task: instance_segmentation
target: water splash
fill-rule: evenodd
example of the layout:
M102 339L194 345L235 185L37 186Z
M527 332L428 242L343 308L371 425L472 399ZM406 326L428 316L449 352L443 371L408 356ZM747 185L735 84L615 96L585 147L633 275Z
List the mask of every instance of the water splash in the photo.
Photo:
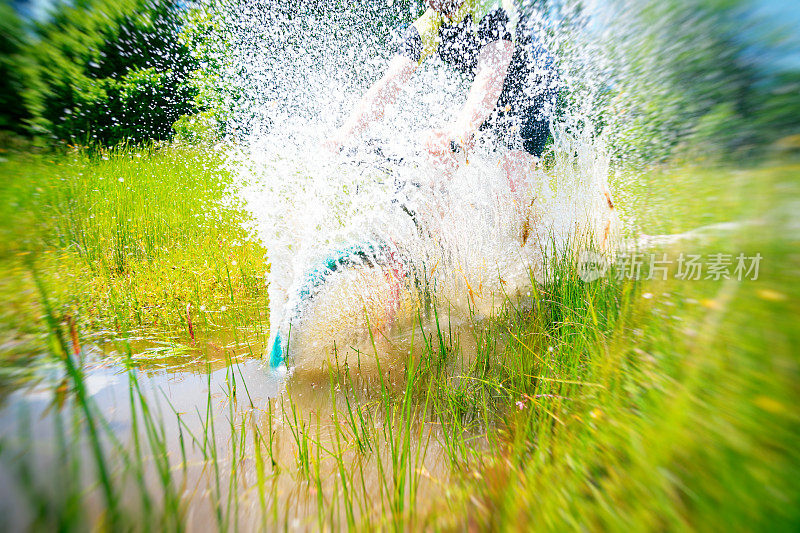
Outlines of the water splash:
M587 58L574 52L576 39L571 35L571 62L562 61L561 73L571 99L555 120L552 165L528 174L525 194L513 195L499 161L502 154L489 138L465 155L458 171L451 175L431 165L422 154L417 141L425 130L442 125L462 104L469 80L433 60L421 66L409 87L368 135L373 138L350 147L343 156L332 157L319 146L381 71L391 53L390 9L382 4L361 12L344 9L322 12L307 6L283 11L274 5L230 4L215 11L218 32L226 33L226 47L219 57L225 72L219 82L231 100L225 128L236 143L231 159L237 179L236 190L255 219L254 230L268 249L270 310L274 363L291 353L292 363L346 348L367 338L368 328L386 339L407 329L418 312L430 313L433 306L448 310L449 320L492 313L509 295L527 292L533 279L545 281L547 259L576 243L575 236L591 234L607 242L619 228L607 186L609 159L602 140L593 131L593 111L601 83L586 75ZM580 26L568 9L557 22L531 10L531 28L556 51L568 46L560 37ZM382 31L365 31L372 24ZM593 71L601 64L595 56Z

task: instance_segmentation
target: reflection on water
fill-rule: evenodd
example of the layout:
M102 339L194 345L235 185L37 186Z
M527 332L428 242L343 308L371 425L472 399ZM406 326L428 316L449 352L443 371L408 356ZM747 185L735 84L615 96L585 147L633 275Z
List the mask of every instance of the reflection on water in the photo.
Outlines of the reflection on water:
M226 421L226 417L244 418L248 412L257 412L279 393L283 376L266 369L260 360L251 355L261 353L256 345L232 342L222 337L198 342L191 346L141 340L131 341L131 359L122 356L128 350L120 343L106 342L83 351L83 386L94 416L107 430L100 439L110 470L118 473L130 458L121 454L119 446L129 453L135 444L132 395L142 394L142 400L138 400L138 438L143 440L147 430L140 405L146 405L153 415L165 453L174 468L183 470L182 488L185 495L207 493L205 464L211 439L221 450L227 449L233 426ZM37 513L23 488L32 482L36 490L58 502L59 483L78 471L65 471L59 431L65 430L70 441L76 440L82 443L78 457L80 478L71 480L90 492L89 505L100 516L100 494L94 494L95 476L87 434L74 430L81 417L70 382L60 362L40 366L33 381L8 396L0 412L0 434L3 438L0 459L0 499L6 525L15 530L31 522ZM152 457L144 455L147 482L157 493L156 464ZM211 417L218 421L213 440L206 427ZM192 508L192 513L202 513L203 505ZM220 455L220 465L225 464L225 455Z
M168 491L175 492L187 527L203 529L222 522L250 529L267 520L304 528L324 523L370 523L376 508L351 508L354 502L376 501L382 493L390 501L437 490L438 483L449 476L440 424L428 420L420 406L404 409L406 365L419 364L421 352L441 338L445 352L465 354L442 361L454 375L462 371L474 350L472 326L457 327L442 319L440 324L430 321L401 337L382 339L345 360L330 359L339 368L295 368L289 380L286 373L269 369L261 357L262 344L231 341L224 335L187 345L141 340L126 344L108 341L83 350L83 386L99 432L104 462L114 481L121 509L134 517L146 510L145 497L156 510L169 505ZM77 513L89 526L108 516L87 427L74 388L59 361L41 368L36 380L9 395L0 412L0 504L4 526L16 531L37 524L39 514ZM398 476L409 482L399 495L389 493ZM168 465L170 481L165 489L162 467ZM424 507L431 498L416 498L416 505ZM228 510L222 518L218 513L220 503ZM154 512L151 525L160 524Z

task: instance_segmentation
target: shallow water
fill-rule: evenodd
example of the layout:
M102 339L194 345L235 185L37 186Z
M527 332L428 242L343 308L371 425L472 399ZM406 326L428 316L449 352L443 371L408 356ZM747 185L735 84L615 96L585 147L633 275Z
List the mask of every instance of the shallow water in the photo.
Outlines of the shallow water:
M121 354L125 344L108 341L83 348L84 387L97 421L103 420L109 430L101 439L108 463L115 472L122 467L120 454L114 447L110 435L130 450L134 428L131 410L132 379L136 380L149 408L154 410L170 462L180 463L182 438L186 447L187 473L183 476L187 489L203 479L204 453L195 445L190 444L188 435L204 436L207 413L215 418L220 426L232 411L241 415L254 406L263 406L279 395L285 377L264 367L258 347L245 342L236 343L230 340L233 334L199 341L189 345L138 339L130 343L132 358L129 363ZM31 501L20 490L20 468L28 467L35 485L58 501L58 486L52 486L54 478L63 483L59 476L67 465L59 464L59 456L65 451L58 446L57 421L65 426L70 439L78 439L81 443L78 460L84 480L78 484L90 482L95 472L85 434L78 436L70 426L83 415L77 413L72 387L60 362L53 361L39 366L31 382L7 396L0 411L0 425L3 441L0 465L0 497L5 523L12 530L19 530L32 519ZM224 448L231 432L229 427L221 426L216 437L217 446ZM149 484L156 485L152 461L146 458ZM246 385L232 395L230 384L233 380ZM98 496L89 488L94 507L100 504ZM135 488L128 487L134 500ZM143 432L140 417L139 433Z
M105 461L119 490L119 505L132 516L142 512L141 489L128 463L140 461L148 493L158 502L164 489L159 479L159 457L167 460L188 528L204 530L218 521L218 502L238 502L226 512L225 522L250 529L276 518L292 527L309 528L318 518L318 509L331 514L330 504L341 497L341 469L360 480L353 501L369 501L388 482L374 464L377 453L388 466L404 426L394 415L381 412L381 391L403 395L405 365L421 353L424 334L432 343L438 334L435 323L427 320L423 329L413 328L401 335L350 349L349 359L330 359L339 369L311 365L294 367L291 372L270 369L261 355L264 347L256 342L232 342L241 332L226 332L193 343L139 339L130 342L131 360L126 357L128 343L109 340L86 346L82 355L83 383L100 435ZM60 361L40 365L32 380L7 396L0 412L0 511L9 530L21 530L36 524L36 505L70 508L70 499L81 493L82 506L71 511L85 514L86 525L97 524L106 511L83 415ZM448 478L448 461L441 444L440 427L416 416L405 431L413 433L408 451L415 456L414 472L425 472L415 490L436 492L438 480ZM455 370L469 364L468 355L475 352L472 324L457 326L442 318L443 340L461 356L447 363ZM345 404L361 411L374 449L368 457L357 447ZM137 423L134 428L131 395L139 388L164 448L149 449L141 399L135 398ZM266 496L260 498L253 436L259 435L266 455ZM298 466L299 435L303 435L312 454L318 454L311 473ZM346 524L344 506L324 519ZM333 389L328 377L339 374L340 380ZM308 488L315 475L321 481L316 489ZM323 492L325 504L319 508L318 491ZM135 428L142 452L136 452ZM418 504L422 509L430 499L421 498Z

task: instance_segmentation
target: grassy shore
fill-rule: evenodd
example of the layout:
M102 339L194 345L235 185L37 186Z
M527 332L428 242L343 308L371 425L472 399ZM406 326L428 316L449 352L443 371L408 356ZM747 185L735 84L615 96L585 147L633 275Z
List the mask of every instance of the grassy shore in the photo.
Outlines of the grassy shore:
M47 358L65 366L69 393L61 392L57 455L64 458L56 479L70 480L77 463L89 464L80 481L65 482L59 494L21 467L14 470L35 527L169 529L201 525L222 530L242 528L478 529L597 530L795 530L800 520L799 399L797 247L792 199L798 198L796 164L744 170L690 168L618 177L617 195L629 221L648 234L677 233L712 224L738 223L659 242L644 254L642 272L647 273L652 252L674 260L664 279L634 280L619 268L591 284L583 282L568 257L553 264L556 282L535 288L532 309L510 301L502 313L455 333L434 329L414 339L416 355L376 376L356 376L346 369L331 369L330 382L309 384L295 375L282 396L260 405L252 399L237 356L225 352L223 390L212 389L210 370L206 397L194 413L184 413L150 397L139 383L145 364L124 337L133 333L152 337L177 332L185 345L216 330L249 330L241 339L258 356L267 326L263 250L242 230L246 217L225 193L230 181L218 156L207 150L176 146L142 152L126 151L102 155L16 156L2 164L0 267L4 302L0 364L16 369ZM83 337L100 330L113 331L128 381L133 435L121 441L86 388L80 357ZM679 254L762 256L758 279L675 279ZM25 441L24 421L20 430L3 427L0 460L37 461L9 444ZM208 523L191 519L207 507ZM198 431L185 422L190 416L200 419Z
M46 330L31 273L38 271L59 321L81 331L155 335L164 332L182 332L186 338L195 336L194 330L226 328L234 317L247 324L255 312L256 323L263 323L266 304L264 250L246 231L247 217L227 192L231 180L216 149L173 145L142 150L123 149L104 153L89 153L77 150L61 153L33 154L17 153L0 165L4 178L0 184L0 295L4 303L0 320L0 365L34 359L41 350L41 336Z

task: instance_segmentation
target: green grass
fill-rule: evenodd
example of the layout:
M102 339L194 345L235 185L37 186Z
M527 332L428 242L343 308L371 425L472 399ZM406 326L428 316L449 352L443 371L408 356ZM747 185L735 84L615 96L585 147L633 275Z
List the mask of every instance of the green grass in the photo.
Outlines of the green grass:
M223 348L224 382L215 390L208 372L207 394L192 412L178 412L168 398L156 403L143 387L146 364L124 341L117 343L129 378L129 407L136 432L124 443L83 387L84 371L74 364L74 345L83 346L84 334L105 328L158 334L179 331L187 350L193 350L184 310L206 308L194 321L195 337L228 328L258 357L266 325L262 250L240 229L245 216L234 207L221 208L227 178L216 155L193 148L171 147L137 156L135 152L110 153L108 160L83 155L21 156L5 164L16 177L0 197L23 210L4 209L3 274L29 288L3 287L14 313L3 317L3 334L30 334L30 353L44 352L67 368L68 381L56 423L59 491L55 492L34 472L35 454L23 452L29 418L20 414L19 429L3 428L0 462L13 457L17 488L31 508L35 528L183 529L195 514L208 518L201 525L221 529L345 528L372 529L701 530L796 530L800 519L800 423L796 407L800 398L797 240L791 233L793 199L798 197L795 165L743 170L692 168L620 178L622 206L642 231L651 234L686 231L702 225L741 220L754 222L698 240L679 241L663 249L668 254L761 253L764 259L758 281L617 280L613 275L589 284L579 280L573 261L566 257L553 263L554 283L535 286L533 308L511 301L499 315L458 330L415 332L413 355L373 376L356 375L348 368L331 368L329 378L310 383L294 376L281 397L261 405L250 396L253 383L243 379L239 355ZM7 368L21 365L10 353L1 354Z
M3 176L0 189L0 293L4 303L0 320L0 364L28 359L37 354L44 328L29 265L38 268L58 319L86 331L136 332L181 332L187 337L221 327L228 328L232 319L240 324L262 323L266 303L264 251L244 229L247 218L226 191L231 184L221 156L211 148L174 145L134 151L127 149L92 154L79 151L39 154L14 154L0 166Z

